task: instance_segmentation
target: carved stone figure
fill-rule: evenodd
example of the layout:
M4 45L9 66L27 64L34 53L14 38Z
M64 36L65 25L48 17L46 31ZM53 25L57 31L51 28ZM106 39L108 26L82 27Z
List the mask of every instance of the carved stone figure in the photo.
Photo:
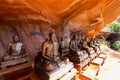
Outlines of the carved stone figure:
M23 55L24 53L23 45L20 41L19 43L19 38L16 34L13 38L13 43L9 43L7 48L7 52L8 54L3 57L4 62L5 61L12 60L18 58L20 58L20 55Z
M63 39L62 37L59 43L60 45L61 50L62 49L66 48L65 47L65 45L63 44L65 44Z
M44 43L42 49L42 56L44 59L44 68L46 71L50 71L55 69L59 67L64 64L62 60L60 59L60 55L58 51L59 47L56 37L54 33L50 33L49 36L49 41Z
M87 43L84 43L84 36L83 37L82 36L79 36L79 38L77 38L77 36L76 36L77 34L73 35L73 39L70 41L70 54L68 54L68 57L69 57L70 61L71 61L76 64L76 63L79 64L81 68L85 67L87 64L89 64L90 59L88 55L86 52L88 52L85 50L90 47L87 46ZM86 40L86 42L89 40ZM85 45L83 46L83 44ZM83 40L81 41L81 40ZM84 47L84 46L86 46ZM83 50L84 49L84 50Z
M87 55L90 55L90 49L88 45L89 39L89 38L90 37L86 36L83 42L82 47L83 50L87 50L85 51L89 54Z
M101 44L98 39L95 38L94 43L95 46L99 48L100 51L100 49Z
M62 58L65 48L66 50L65 44L63 38L61 38L61 40L59 42L59 49L60 55Z
M32 65L31 59L27 53L25 53L25 51L23 47L23 42L22 44L19 40L19 38L16 34L14 37L13 35L13 42L8 44L7 51L7 55L3 56L2 60L0 64L0 68L5 71L13 69L11 70L14 71L22 69L27 68L29 68L27 67L32 68L32 67L31 63ZM19 65L23 66L25 67L19 67Z
M94 38L91 38L91 41L89 42L89 46L94 49L95 53L97 53L97 49L95 45L96 43Z
M73 38L70 42L70 47L69 45L70 50L70 54L74 55L75 56L80 56L79 50L80 52L78 45L77 36L75 35L73 35Z
M80 36L79 46L80 50L83 50L83 46L82 48L83 45L83 41L84 43L85 36L81 35Z

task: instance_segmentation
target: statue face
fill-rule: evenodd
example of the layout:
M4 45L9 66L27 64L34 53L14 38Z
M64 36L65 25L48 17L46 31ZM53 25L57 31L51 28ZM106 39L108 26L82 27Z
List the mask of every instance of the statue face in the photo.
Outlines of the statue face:
M14 36L13 40L15 41L13 42L18 42L19 39L18 36Z
M88 41L88 37L86 35L85 40L86 41Z
M51 37L51 39L53 42L56 41L56 37L54 33L53 33Z
M77 35L73 35L73 39L76 40L77 40Z

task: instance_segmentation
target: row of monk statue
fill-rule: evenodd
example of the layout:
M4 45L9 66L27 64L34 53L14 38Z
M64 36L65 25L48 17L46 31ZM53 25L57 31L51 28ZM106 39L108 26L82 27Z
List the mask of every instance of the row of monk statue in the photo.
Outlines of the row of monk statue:
M38 56L36 56L35 63L35 72L39 75L40 75L43 80L59 80L57 79L63 80L67 80L69 79L64 79L65 77L64 78L62 77L66 75L67 77L68 75L67 76L68 72L70 75L70 73L73 75L75 75L77 71L77 70L72 67L74 67L72 63L68 61L70 60L69 59L60 55L59 48L59 46L60 48L59 43L57 39L55 33L51 32L49 35L49 39L48 37L49 40L47 40L43 43L41 52L38 53ZM75 72L71 73L73 70L75 70ZM60 45L62 46L64 45ZM61 44L63 43L60 43ZM55 76L52 76L53 75Z
M87 58L91 58L91 50L98 54L98 49L100 52L100 46L99 42L95 38L91 38L88 36L83 36L75 34L73 35L71 41L70 39L68 51L70 53L67 55L72 55L69 57L65 56L61 56L61 54L64 54L62 50L66 49L63 38L58 42L57 38L56 37L55 33L51 32L49 35L49 40L47 40L43 43L41 52L38 53L38 56L36 56L35 63L35 71L41 75L44 74L48 75L49 78L50 74L47 73L56 70L56 73L58 70L59 75L61 73L59 72L62 68L63 70L65 69L69 71L73 68L73 64L70 64L72 60L75 61L73 60L80 62L82 57ZM2 60L1 64L1 68L3 68L7 66L15 65L21 63L23 63L30 60L30 58L28 58L28 54L25 54L25 50L22 43L20 41L19 43L19 38L18 36L14 36L13 39L13 43L9 43L8 45L7 52L8 54L3 57ZM41 74L39 73L44 72ZM66 72L67 73L62 73L64 74L68 73ZM70 57L70 62L69 60ZM71 69L70 67L71 65ZM21 60L22 59L24 60ZM11 61L13 62L10 62Z
M97 51L99 50L100 52L100 45L99 41L95 38L94 38L87 36L82 36L76 37L78 36L74 34L72 40L71 38L69 49L70 47L70 53L75 56L80 56L81 55L80 51L85 50L88 55L90 56L91 52L91 50L92 48L94 52L97 53L99 53Z

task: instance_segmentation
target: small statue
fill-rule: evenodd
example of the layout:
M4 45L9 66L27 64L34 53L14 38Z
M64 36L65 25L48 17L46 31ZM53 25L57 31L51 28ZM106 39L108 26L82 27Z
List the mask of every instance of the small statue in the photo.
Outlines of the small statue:
M80 50L83 50L83 47L82 47L85 37L86 36L80 35L81 37L80 36L79 46Z
M75 35L73 35L73 38L70 42L70 48L69 46L70 50L70 53L75 56L80 56L79 50L80 52L78 45L77 36Z
M76 65L76 63L81 65L81 68L85 66L85 65L89 63L90 59L89 60L89 56L90 55L86 54L87 50L89 50L89 47L87 45L87 41L89 40L85 39L86 41L79 42L81 41L81 37L78 39L76 35L77 34L73 35L73 38L70 42L70 54L68 56L70 60L71 61L75 63ZM85 61L85 64L82 63ZM83 38L82 37L82 39L83 39ZM82 44L82 42L83 42L83 43ZM90 53L90 52L89 51L89 53Z
M32 65L31 59L27 53L25 53L23 46L23 45L20 41L19 43L19 38L17 35L13 36L13 42L8 44L7 52L8 54L2 57L2 60L0 64L0 68L3 70L9 70L10 68L10 71L12 67L13 71L16 71L18 69L13 68L17 66L18 67L20 66L18 65L24 65L24 68L20 67L22 68L19 68L20 69L29 68L27 67L32 68L31 63Z
M91 38L91 41L89 42L89 46L93 48L95 52L96 53L97 53L97 49L95 45L96 44L95 39L96 38Z
M58 52L59 47L56 37L54 33L50 33L49 36L49 41L45 42L42 47L42 57L44 58L43 63L44 63L43 66L46 71L51 71L55 69L60 67L62 65L59 63L63 62L60 57L60 54Z
M94 44L99 50L100 51L101 51L101 47L100 49L101 44L99 40L96 38L95 37Z
M60 48L63 49L65 48L64 42L63 38L61 38L60 43Z
M61 57L64 49L65 49L65 45L63 44L65 44L63 38L61 38L61 40L59 42L59 49L60 55Z
M13 43L10 43L8 44L7 52L8 54L7 55L3 57L3 59L4 61L12 60L16 58L20 58L20 56L19 55L21 55L24 54L23 44L21 42L19 42L19 37L17 35L13 36ZM19 57L18 57L19 56Z
M89 39L88 41L89 37L87 36L86 36L83 42L82 47L82 48L84 51L85 49L88 54L89 56L90 54L90 47L88 45Z
M79 49L82 50L82 38L80 34L79 37L77 40Z

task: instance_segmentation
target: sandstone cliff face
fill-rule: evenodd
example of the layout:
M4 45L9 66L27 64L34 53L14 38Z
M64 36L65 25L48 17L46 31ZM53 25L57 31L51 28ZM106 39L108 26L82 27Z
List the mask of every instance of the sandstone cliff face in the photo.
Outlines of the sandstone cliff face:
M10 42L12 42L12 39L13 35L18 34L22 42L23 42L27 52L34 58L34 57L37 53L40 50L37 50L41 47L42 43L47 37L49 33L49 32L54 31L59 39L62 36L66 38L67 39L70 33L70 32L79 31L82 33L84 33L87 35L93 36L97 34L104 26L105 25L115 19L120 13L120 8L119 3L120 5L120 0L0 0L0 46L0 57L4 56L6 54L7 44ZM32 33L34 31L41 32L44 34L42 35L31 35L31 31Z

